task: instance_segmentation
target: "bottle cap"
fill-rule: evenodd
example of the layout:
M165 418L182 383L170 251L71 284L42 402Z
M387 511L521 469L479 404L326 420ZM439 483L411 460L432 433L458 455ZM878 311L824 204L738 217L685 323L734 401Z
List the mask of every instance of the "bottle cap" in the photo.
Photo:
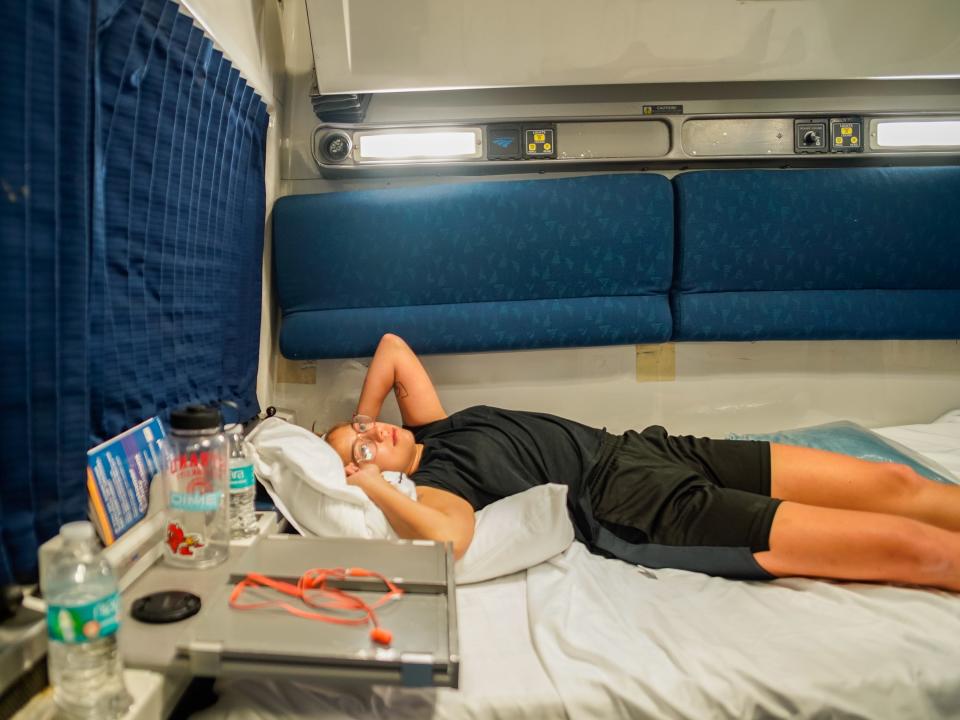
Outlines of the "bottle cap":
M78 521L65 524L60 528L60 535L65 541L74 542L90 540L94 537L94 529L92 524L88 521Z
M219 409L206 405L196 404L178 408L170 413L170 424L172 429L193 430L218 429L221 423L221 415Z

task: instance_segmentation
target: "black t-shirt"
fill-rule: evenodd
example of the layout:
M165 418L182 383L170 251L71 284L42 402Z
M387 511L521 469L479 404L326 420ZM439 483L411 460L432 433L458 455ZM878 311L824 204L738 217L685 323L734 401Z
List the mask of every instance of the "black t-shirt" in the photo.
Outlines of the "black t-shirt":
M568 485L568 505L578 498L598 456L606 432L553 415L501 409L477 405L423 426L409 427L418 443L424 446L420 464L412 478L415 484L449 491L465 499L476 511L500 499L546 483L559 483Z

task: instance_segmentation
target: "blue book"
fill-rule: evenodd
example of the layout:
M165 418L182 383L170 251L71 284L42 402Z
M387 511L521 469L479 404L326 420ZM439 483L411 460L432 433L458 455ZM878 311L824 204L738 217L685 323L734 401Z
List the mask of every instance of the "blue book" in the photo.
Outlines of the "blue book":
M92 509L91 515L105 545L109 545L147 515L151 481L163 468L163 444L165 433L159 418L153 417L88 451L87 483Z

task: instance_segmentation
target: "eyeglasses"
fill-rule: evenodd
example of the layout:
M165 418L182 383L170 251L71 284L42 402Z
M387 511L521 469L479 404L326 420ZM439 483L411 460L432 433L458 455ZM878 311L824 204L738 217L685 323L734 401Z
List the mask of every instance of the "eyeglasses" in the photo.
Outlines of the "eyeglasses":
M355 415L351 422L351 426L358 436L353 445L352 450L352 454L354 461L358 464L366 462L371 462L375 459L377 452L376 440L369 434L376 430L377 424L373 418L365 415Z

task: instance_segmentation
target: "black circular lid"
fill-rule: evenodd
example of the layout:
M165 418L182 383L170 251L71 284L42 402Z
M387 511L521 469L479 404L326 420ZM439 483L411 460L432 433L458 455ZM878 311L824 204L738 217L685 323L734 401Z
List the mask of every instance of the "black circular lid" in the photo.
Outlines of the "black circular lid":
M201 601L198 596L186 591L165 591L143 596L135 600L131 607L131 614L133 618L148 623L169 623L179 621L195 615L201 609Z
M172 411L170 415L170 424L173 429L196 430L220 428L221 420L221 414L219 409L211 406L197 404L182 407Z

